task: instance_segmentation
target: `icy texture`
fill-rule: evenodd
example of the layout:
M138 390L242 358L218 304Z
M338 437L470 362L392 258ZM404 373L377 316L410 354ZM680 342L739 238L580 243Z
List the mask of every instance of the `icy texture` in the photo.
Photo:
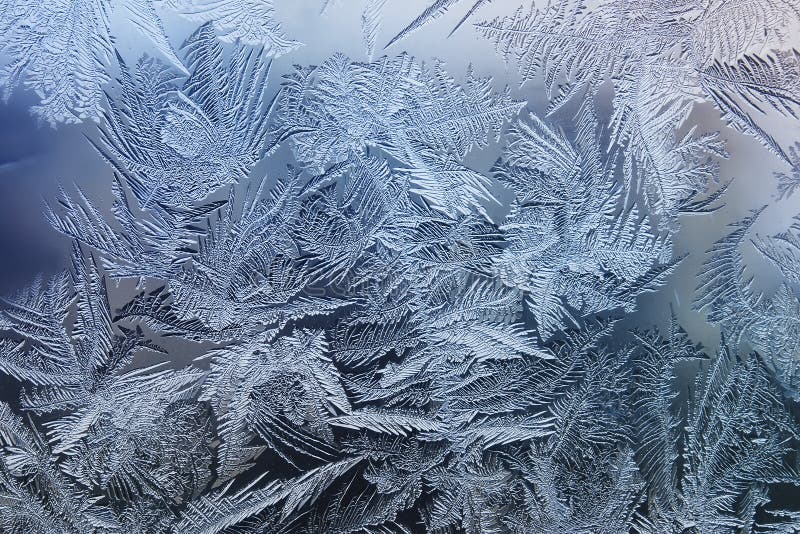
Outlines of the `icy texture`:
M449 16L460 36L498 1L434 1L388 41L383 36L391 0L366 0L359 8L365 61L332 51L316 65L296 65L277 84L272 59L299 49L275 21L277 1L166 0L159 2L16 2L0 6L7 89L22 83L39 94L34 113L51 123L96 119L84 130L92 151L109 170L109 203L67 183L43 215L72 246L69 267L4 297L0 311L0 371L13 396L0 403L0 532L347 533L792 533L800 527L797 400L800 396L800 221L776 235L756 231L762 208L745 217L708 251L674 252L686 216L706 217L722 208L730 182L717 183L727 135L700 128L693 118L705 105L786 166L774 178L777 198L797 198L798 150L769 129L772 119L798 126L798 52L788 45L799 14L791 1L709 2L551 2L475 24L475 33L519 65L519 91L480 73L477 67L399 53L377 58L382 43L398 47ZM673 282L687 256L699 257L694 307L722 331L718 351L695 344L674 314L663 328L633 326L647 297ZM156 55L128 62L110 34L113 16L134 26ZM777 290L755 289L745 250L781 275ZM171 11L192 26L173 50L158 13ZM543 114L522 96L533 83L543 83L551 104ZM309 8L330 15L344 3L316 1Z
M800 397L800 298L793 288L797 286L800 263L800 226L796 222L787 231L770 238L755 239L749 233L763 207L745 219L733 225L734 231L718 242L710 252L701 273L695 307L709 312L708 319L713 323L722 325L726 333L737 343L747 343L761 352L786 390L786 394L796 399ZM747 243L781 271L786 280L770 295L751 288L752 278L747 275L742 250Z
M694 127L681 137L676 133L699 102L712 102L730 124L754 136L775 153L788 160L785 150L760 123L765 107L794 117L800 105L800 57L786 36L799 29L800 8L791 1L702 2L690 0L675 3L657 0L638 3L634 11L626 1L602 1L592 10L582 1L553 1L545 7L519 8L514 14L478 24L479 31L492 42L506 60L516 60L523 82L543 73L546 88L551 98L550 114L577 97L589 102L609 79L614 89L613 113L610 124L612 138L626 146L626 181L644 188L651 210L670 218L677 215L681 201L701 189L717 172L707 157L725 154L715 134L694 135Z
M32 2L28 0L10 0L0 5L0 50L9 60L0 73L0 85L4 86L6 99L14 87L21 84L35 92L42 102L31 110L35 115L51 124L79 122L87 118L97 120L102 113L103 90L109 79L109 60L114 53L111 19L123 20L123 31L132 28L144 34L161 54L159 59L173 63L179 71L185 71L169 42L156 8L172 10L195 22L212 22L222 40L230 42L240 39L243 43L261 47L265 54L278 56L296 48L300 44L284 37L278 24L273 19L272 0L243 0L235 2L187 0L57 0L45 2Z

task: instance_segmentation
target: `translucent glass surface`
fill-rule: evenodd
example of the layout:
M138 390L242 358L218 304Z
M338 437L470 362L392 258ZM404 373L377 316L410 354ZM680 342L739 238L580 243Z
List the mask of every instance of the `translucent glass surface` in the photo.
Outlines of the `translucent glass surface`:
M800 5L795 0L213 0L0 0L0 226L0 533L642 533L800 533Z

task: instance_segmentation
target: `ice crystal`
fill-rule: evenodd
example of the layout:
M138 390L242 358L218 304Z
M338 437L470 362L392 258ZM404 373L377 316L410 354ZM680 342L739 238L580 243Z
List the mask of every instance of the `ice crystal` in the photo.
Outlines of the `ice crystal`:
M23 83L41 97L34 113L51 122L99 121L85 127L90 152L107 164L110 198L95 198L91 188L65 185L44 212L53 228L72 244L69 266L2 297L0 309L0 372L9 395L0 402L0 531L69 533L398 532L530 533L797 532L800 434L797 418L800 311L800 221L773 237L755 234L758 209L713 246L699 272L694 308L723 331L717 352L695 344L675 314L659 328L637 315L646 293L659 292L683 266L681 216L720 210L730 182L697 199L719 172L717 159L726 156L722 135L700 131L692 118L702 102L713 103L725 120L755 137L791 166L776 174L778 196L791 199L797 184L797 148L785 150L765 119L796 120L798 54L787 45L799 14L791 1L683 2L554 2L476 25L504 56L518 61L521 82L542 76L551 109L538 110L528 84L513 90L480 70L402 54L375 58L389 0L368 0L360 6L366 63L330 52L316 65L289 68L279 88L271 82L272 59L300 46L281 32L272 0L173 0L112 3L77 1L13 2L0 8L7 88ZM459 14L454 31L496 2L435 0L389 42L395 47L440 16ZM148 38L152 55L132 62L114 47L110 20L119 18ZM745 257L748 248L783 277L777 290L756 291ZM173 51L158 15L170 11L197 25Z

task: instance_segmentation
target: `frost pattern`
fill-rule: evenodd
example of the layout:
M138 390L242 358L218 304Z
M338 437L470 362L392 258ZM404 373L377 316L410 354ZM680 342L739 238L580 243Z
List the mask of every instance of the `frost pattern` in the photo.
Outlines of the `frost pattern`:
M553 1L540 10L534 3L528 11L521 7L512 15L477 24L478 30L491 41L506 60L516 60L523 81L543 76L553 113L580 97L584 102L597 96L605 82L610 79L614 90L611 136L627 147L626 181L641 182L651 209L668 217L676 217L682 200L703 189L718 173L711 158L726 156L716 134L695 134L693 126L684 137L676 137L676 130L686 123L690 112L702 101L714 104L725 119L736 128L754 136L781 158L789 159L784 147L766 130L764 116L767 111L796 120L800 95L797 51L790 48L789 34L800 26L800 12L794 3L786 1L749 1L729 5L723 2L681 2L669 8L658 0L638 5L635 15L627 2L607 0L590 9L582 0Z
M36 116L53 124L60 122L76 122L88 117L96 117L101 113L102 87L109 78L103 65L112 50L108 26L108 7L105 3L63 0L51 3L31 3L24 0L5 2L0 8L0 33L2 37L2 50L10 59L1 72L0 79L7 99L14 87L22 83L37 94L42 102L31 110Z
M387 42L383 48L387 49L406 39L418 30L447 14L450 10L466 3L467 9L446 37L451 36L478 12L483 8L491 4L493 0L471 0L467 3L460 0L432 0L429 6L425 9ZM369 59L372 60L377 43L378 34L384 25L383 15L386 6L403 5L399 2L393 2L389 0L363 0L361 11L362 40ZM339 0L323 0L321 12L325 14L336 5L340 3Z
M509 244L494 262L494 272L505 283L523 291L542 335L546 337L574 322L574 315L582 316L617 308L633 311L637 294L657 288L673 269L669 236L657 234L646 217L640 215L639 207L627 197L614 176L615 167L607 163L615 159L600 142L597 121L592 111L588 110L581 116L577 137L573 144L533 115L515 124L509 132L506 152L496 167L497 179L511 188L515 194L510 213L501 228L505 233Z
M484 147L491 141L498 140L503 123L518 114L524 104L511 98L508 88L498 94L492 90L491 80L476 77L470 67L464 86L459 85L447 74L441 62L431 66L420 65L407 55L383 59L371 64L356 63L338 54L320 66L297 70L287 81L281 99L280 123L286 126L275 132L276 142L290 138L297 161L324 184L353 168L358 174L357 184L378 180L389 170L379 157L390 157L402 163L400 176L410 181L414 192L420 194L436 209L450 216L467 215L494 200L491 181L485 176L467 167L461 160L471 149ZM370 154L369 147L375 147L376 154Z
M109 80L109 59L114 55L111 20L118 19L146 36L162 57L180 71L186 71L171 46L155 7L173 10L196 22L212 22L224 41L242 40L245 44L260 46L266 54L276 56L284 54L300 45L296 42L285 38L273 18L272 2L267 0L243 1L238 3L195 0L98 0L60 0L38 3L21 0L9 0L0 7L0 51L9 59L0 71L0 84L4 87L6 100L16 86L21 85L33 91L42 102L31 110L38 117L54 126L58 123L74 123L89 119L97 120L103 112L102 102L104 88Z
M689 117L699 102L714 102L727 120L758 138L792 166L776 176L778 196L789 199L796 189L797 147L784 151L754 117L764 109L794 119L796 52L782 46L797 14L791 2L643 4L636 13L625 2L561 3L476 25L506 55L516 55L523 82L543 74L553 105L545 117L490 77L402 54L373 60L385 0L365 2L362 23L368 63L334 54L316 66L295 66L276 93L270 93L271 58L297 48L274 23L272 1L165 0L156 4L201 25L173 52L150 3L120 3L162 56L129 63L112 48L106 17L85 18L105 4L58 3L0 11L14 68L8 80L36 85L57 72L65 81L38 87L47 120L98 119L87 138L113 175L110 206L66 184L45 212L52 227L73 242L70 267L3 298L0 310L0 372L15 398L0 403L0 528L1 532L223 532L703 533L797 532L800 510L784 496L800 490L798 401L800 222L770 238L753 232L760 210L740 222L707 253L693 305L723 331L717 352L693 343L674 315L661 329L629 326L644 293L658 291L682 264L672 247L681 215L713 213L724 202L727 184L702 197L726 150L718 133L697 133ZM83 26L70 68L53 71L53 46L28 46L31 35L60 40L66 21ZM761 294L752 287L743 251L750 246L785 277L778 291ZM457 5L467 8L455 29L490 3L435 1L391 42L396 43ZM604 84L612 81L611 122L603 120ZM112 59L119 74L113 82L106 71ZM481 164L495 147L497 161Z
M211 22L222 40L226 42L240 41L247 45L261 45L267 54L277 56L283 55L297 48L301 44L285 37L279 25L274 19L274 6L272 0L237 0L233 1L207 0L161 0L157 3L164 8L175 12L194 22L204 23Z
M431 4L396 35L392 38L386 46L387 48L410 35L432 21L446 14L452 8L461 2L461 0L433 0ZM476 11L492 2L492 0L477 0L469 2L469 7L467 11L453 28L449 35L451 35L469 19Z
M710 250L701 275L695 307L707 311L709 320L713 323L720 324L732 339L739 343L748 343L762 352L789 395L797 399L800 394L800 370L798 366L800 351L797 334L800 330L800 299L795 289L797 282L797 269L800 264L800 226L796 223L786 231L771 238L750 237L750 231L759 214L763 211L763 207L743 220L733 224L733 231L720 241ZM784 275L784 281L772 294L759 292L752 288L753 277L747 274L742 252L747 243L778 269Z

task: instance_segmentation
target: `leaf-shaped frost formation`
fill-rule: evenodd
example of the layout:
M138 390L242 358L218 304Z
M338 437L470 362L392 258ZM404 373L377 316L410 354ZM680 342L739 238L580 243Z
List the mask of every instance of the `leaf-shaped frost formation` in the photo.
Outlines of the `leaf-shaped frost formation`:
M276 95L269 94L270 59L296 47L276 25L272 1L165 0L119 4L161 55L186 69L173 69L146 57L130 65L117 53L118 78L102 96L96 79L78 97L69 82L105 70L106 62L66 66L64 108L75 117L82 113L71 99L90 101L101 126L87 137L114 174L110 206L67 186L46 211L52 226L74 242L71 267L0 300L0 373L13 399L0 403L0 532L138 532L536 533L794 532L800 512L785 496L798 489L797 387L800 231L797 224L770 238L753 235L757 211L714 246L701 270L696 305L724 334L716 356L693 344L674 316L666 329L628 330L640 295L660 288L678 267L671 247L680 214L716 211L727 185L696 201L725 153L718 135L699 132L688 123L697 103L710 100L734 123L772 147L761 115L793 121L796 53L782 45L797 12L789 0L669 4L644 1L635 13L625 1L561 2L477 26L505 55L516 55L524 80L542 73L552 101L546 118L470 68L457 79L437 60L422 65L407 54L361 63L337 53L317 66L294 68ZM47 27L61 40L65 21L76 23L76 52L113 51L102 39L105 21L14 19L73 5L92 13L104 4L58 3L0 11L13 63L26 83L38 84L38 49L24 50L24 37ZM752 246L787 282L764 295L751 286L743 249ZM173 56L154 8L173 9L199 24ZM434 1L398 38L463 5L459 26L490 1ZM385 0L367 0L362 23L367 52L375 48ZM778 176L779 194L792 195L795 165ZM596 116L610 102L610 124Z
M203 24L211 22L222 41L231 43L239 41L247 45L263 47L265 53L271 56L280 56L298 48L302 44L285 37L279 24L274 18L274 6L272 0L239 0L231 1L209 0L162 0L158 3L165 9L171 10L192 21Z
M516 60L523 82L541 76L550 96L552 112L581 97L585 103L601 94L601 88L610 78L613 88L612 138L623 146L629 146L626 173L643 183L651 208L670 218L677 217L679 200L704 189L717 170L711 158L726 156L719 141L712 135L678 137L674 135L700 101L712 102L732 126L756 137L763 145L789 162L785 148L769 133L767 126L775 117L794 125L798 118L797 55L786 35L800 22L800 11L789 1L753 1L729 6L716 2L706 5L685 4L673 12L664 10L660 2L646 2L638 7L637 16L630 16L628 3L611 0L589 5L583 1L549 2L546 7L532 5L529 11L520 8L512 15L477 24L478 29L506 60Z

